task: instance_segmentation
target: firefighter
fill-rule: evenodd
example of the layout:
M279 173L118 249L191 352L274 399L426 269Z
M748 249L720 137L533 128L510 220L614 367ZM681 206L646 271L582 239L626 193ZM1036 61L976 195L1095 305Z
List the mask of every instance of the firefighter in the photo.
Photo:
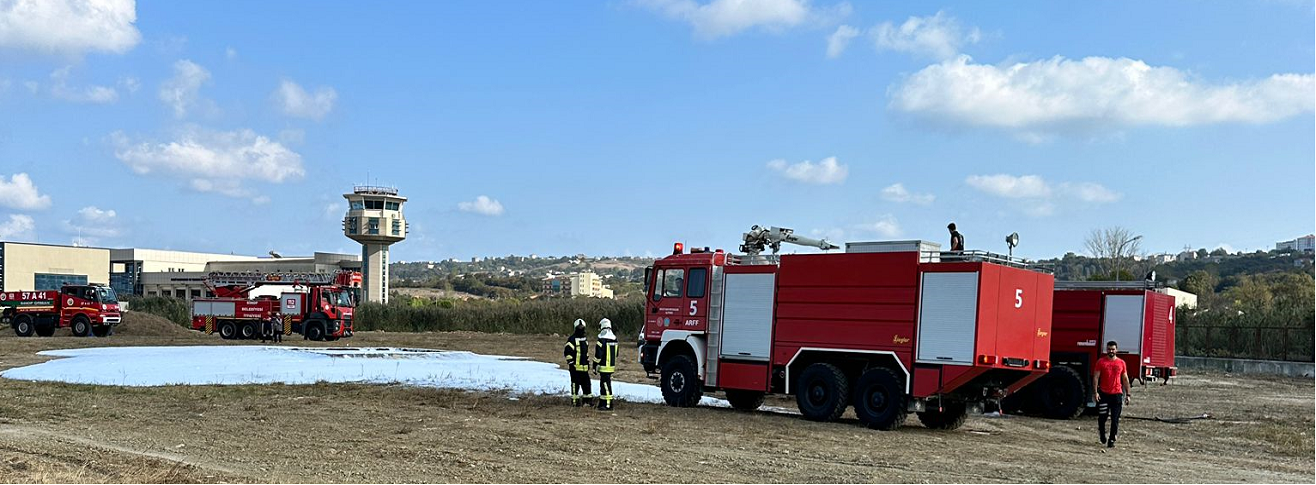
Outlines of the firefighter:
M592 404L594 397L592 393L589 372L590 363L588 353L589 348L586 333L586 325L583 319L576 319L573 333L568 339L563 350L571 380L571 396L573 405L578 407L588 404Z
M616 365L619 351L616 338L612 331L612 326L609 319L605 318L600 321L600 332L596 341L596 347L594 367L599 376L600 399L597 410L612 410L613 393L611 377L616 370Z
M272 338L275 343L282 343L282 336L284 333L284 320L282 314L277 312L272 316L272 327L273 333Z
M950 247L950 251L964 251L964 238L957 230L955 222L951 222L948 226L951 238Z
M271 313L270 317L262 321L261 320L260 337L262 342L266 342L273 339L274 329L273 331L274 323L273 323L278 317L278 311Z

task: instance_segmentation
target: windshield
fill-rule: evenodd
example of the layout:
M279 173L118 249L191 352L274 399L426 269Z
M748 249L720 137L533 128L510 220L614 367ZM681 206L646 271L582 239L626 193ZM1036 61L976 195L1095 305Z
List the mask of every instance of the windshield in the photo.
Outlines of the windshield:
M115 291L111 288L95 288L96 295L99 302L109 304L114 303L118 303Z
M331 305L339 307L348 307L352 306L351 298L348 292L344 291L336 291L332 292L325 292L325 296Z

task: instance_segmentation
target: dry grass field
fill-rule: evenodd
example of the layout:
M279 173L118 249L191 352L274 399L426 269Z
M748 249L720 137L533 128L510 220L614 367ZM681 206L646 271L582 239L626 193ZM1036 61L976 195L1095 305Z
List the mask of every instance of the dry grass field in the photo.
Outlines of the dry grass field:
M1169 386L1137 387L1125 416L1143 418L1212 414L1214 419L1175 424L1139 419L1125 420L1119 448L1108 451L1096 442L1094 417L1057 421L1020 417L973 416L960 431L941 432L924 429L914 420L897 432L869 431L850 419L837 423L814 423L786 414L621 403L613 413L574 408L562 397L504 395L386 385L325 384L309 385L177 386L130 388L0 380L0 482L926 482L1313 482L1313 381L1300 379L1263 379L1217 374L1187 374ZM41 361L38 350L111 345L233 345L218 338L169 327L167 322L135 319L110 338L74 338L62 331L52 338L20 338L0 333L0 370ZM334 346L399 346L472 351L558 362L562 345L558 337L486 334L465 332L412 334L366 332ZM623 381L649 382L633 363L617 376ZM286 345L314 344L291 338ZM778 400L773 404L793 407L792 401Z

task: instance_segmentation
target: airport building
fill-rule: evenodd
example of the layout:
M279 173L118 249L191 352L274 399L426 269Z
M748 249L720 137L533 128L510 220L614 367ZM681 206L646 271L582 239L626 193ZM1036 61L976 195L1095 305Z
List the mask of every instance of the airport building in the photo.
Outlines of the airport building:
M112 249L0 241L0 291L57 290L65 284L102 284L112 286L120 295L169 296L188 299L212 295L204 285L204 279L209 272L303 273L334 273L340 270L361 271L360 255L318 252L306 257L264 257L135 248Z

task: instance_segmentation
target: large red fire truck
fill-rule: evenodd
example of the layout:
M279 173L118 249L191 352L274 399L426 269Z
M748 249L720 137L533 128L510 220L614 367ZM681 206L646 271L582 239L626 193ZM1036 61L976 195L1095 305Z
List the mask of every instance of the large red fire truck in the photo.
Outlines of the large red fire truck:
M285 334L300 333L307 339L332 341L353 335L353 314L361 279L359 272L341 271L337 273L210 273L204 282L217 297L193 299L192 328L210 334L218 332L223 339L251 339L260 337L261 324L278 311L283 317ZM264 287L278 287L279 295L251 296L253 290Z
M741 257L703 248L685 252L679 242L671 255L655 261L646 274L646 318L639 344L639 360L649 374L658 373L665 402L675 407L695 406L704 392L722 390L733 407L748 410L761 406L767 393L794 395L804 418L820 421L837 420L850 405L866 427L888 430L901 426L909 412L916 412L921 422L930 428L951 429L961 426L969 410L1012 392L1045 375L1049 367L1053 277L1011 257L976 251L941 252L937 244L924 241L849 243L845 252L775 256L782 242L839 250L829 242L796 236L790 229L753 227L744 237ZM760 254L770 246L774 255Z
M1174 363L1174 339L1175 297L1155 291L1153 283L1145 281L1125 282L1096 282L1057 282L1054 299L1053 330L1051 353L1052 368L1046 377L1027 387L1006 402L1006 408L1059 419L1070 419L1095 406L1090 388L1093 365L1105 351L1106 342L1115 341L1118 345L1118 357L1124 360L1131 379L1145 384L1146 380L1159 378L1167 381L1178 373Z
M58 291L22 291L0 292L0 323L10 324L18 336L26 337L34 334L45 337L52 336L57 328L70 327L74 336L85 336L91 334L100 337L112 334L112 327L120 323L121 317L117 295L111 287L97 285L65 285Z

